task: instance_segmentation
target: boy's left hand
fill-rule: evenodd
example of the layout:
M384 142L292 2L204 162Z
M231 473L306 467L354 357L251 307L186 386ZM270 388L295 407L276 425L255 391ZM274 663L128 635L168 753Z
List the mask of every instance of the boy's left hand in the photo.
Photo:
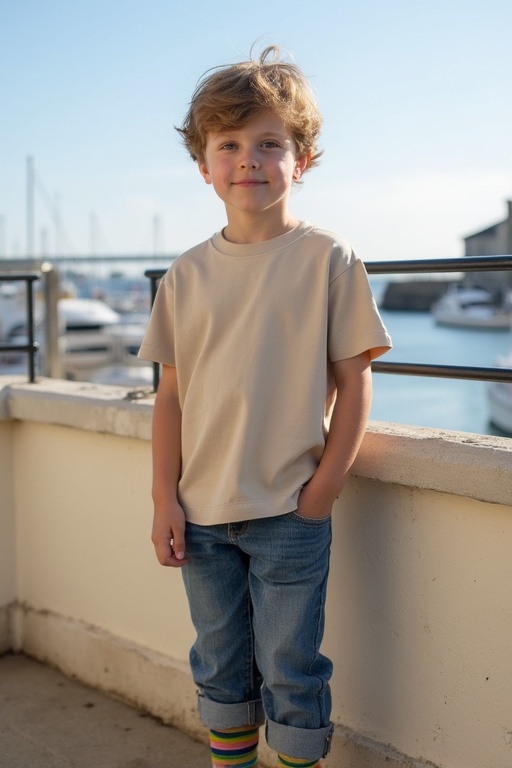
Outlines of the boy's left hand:
M331 514L333 505L336 498L321 492L315 488L315 478L313 477L302 489L298 498L297 509L297 513L305 518L318 519L327 517Z

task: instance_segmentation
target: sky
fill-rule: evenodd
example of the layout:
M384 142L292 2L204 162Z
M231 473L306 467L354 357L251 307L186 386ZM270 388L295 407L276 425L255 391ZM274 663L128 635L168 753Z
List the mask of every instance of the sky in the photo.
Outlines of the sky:
M173 126L180 125L198 79L207 69L247 58L254 44L256 53L268 44L279 44L311 80L324 120L321 165L305 174L302 186L291 194L291 211L298 217L345 235L363 260L438 258L463 256L463 237L506 218L506 199L512 199L512 8L511 0L357 0L285 0L260 4L228 0L196 0L192 4L167 0L0 0L0 257L27 254L27 157L32 157L35 169L34 256L177 253L207 238L225 224L224 209L184 149Z

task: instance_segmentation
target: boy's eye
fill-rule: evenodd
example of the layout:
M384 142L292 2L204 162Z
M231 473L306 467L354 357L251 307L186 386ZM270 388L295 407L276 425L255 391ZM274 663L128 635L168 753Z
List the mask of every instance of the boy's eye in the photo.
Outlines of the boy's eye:
M221 149L226 149L230 150L236 148L236 144L233 142L227 142L221 146Z
M268 140L263 142L262 143L262 147L267 148L274 148L279 146L279 145L276 141L272 140Z

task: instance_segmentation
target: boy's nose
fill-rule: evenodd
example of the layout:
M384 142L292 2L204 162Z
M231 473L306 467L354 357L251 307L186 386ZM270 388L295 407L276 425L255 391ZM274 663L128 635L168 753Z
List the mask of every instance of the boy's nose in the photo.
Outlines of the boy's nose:
M249 168L256 169L259 165L257 158L253 154L248 154L241 158L240 163L241 168Z

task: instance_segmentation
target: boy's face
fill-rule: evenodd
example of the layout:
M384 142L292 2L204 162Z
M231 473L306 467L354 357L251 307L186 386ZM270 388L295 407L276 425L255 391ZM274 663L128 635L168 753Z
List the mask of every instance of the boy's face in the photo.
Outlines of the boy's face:
M298 158L293 138L289 129L278 115L270 111L263 111L239 128L222 130L208 135L203 162L199 162L199 169L207 184L212 184L218 196L223 200L229 217L240 213L258 216L266 211L286 215L289 194L293 181L299 179L307 164L307 158Z

